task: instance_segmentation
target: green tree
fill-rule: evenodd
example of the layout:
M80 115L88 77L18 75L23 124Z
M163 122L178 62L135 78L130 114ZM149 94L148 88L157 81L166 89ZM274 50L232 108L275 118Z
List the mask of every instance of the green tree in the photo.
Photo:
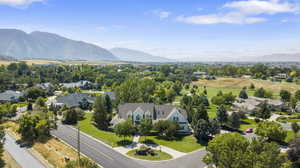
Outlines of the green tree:
M297 122L292 122L291 126L292 128L293 133L294 131L295 136L296 136L300 129L300 127Z
M228 120L229 120L229 125L234 128L240 128L240 122L241 124L240 119L240 117L238 113L234 112L230 115L230 116Z
M143 136L145 136L149 135L151 131L153 126L152 123L152 119L150 118L143 118L140 123L138 127L138 129L139 133Z
M285 90L281 90L280 93L281 100L284 102L289 102L291 98L291 93L289 91Z
M139 88L139 84L140 80L138 79L129 79L124 82L117 88L117 93L116 91L118 102L121 103L133 103L140 102L141 94L141 92Z
M297 90L294 95L294 96L298 102L299 100L300 102L300 90Z
M33 88L29 88L25 91L24 96L26 100L34 101L35 100L40 97L45 97L46 94L44 90L40 89L41 88L31 87Z
M3 159L4 148L5 138L5 130L3 126L0 126L0 167L5 167L5 163Z
M194 135L198 140L202 140L206 141L209 140L210 134L210 125L208 121L203 119L199 119L201 120L198 120L196 124L194 126Z
M247 93L245 89L242 89L239 94L239 98L246 99L248 99L248 97Z
M38 105L40 107L45 107L45 102L43 98L42 97L38 97L35 103L37 104L35 105Z
M95 101L94 104L94 109L93 118L92 118L97 128L104 130L106 130L108 128L109 124L108 118L109 118L108 114L105 108L104 100L102 96L98 96Z
M220 105L217 110L217 114L216 114L217 116L216 117L218 121L222 124L226 123L228 120L228 114L226 109L224 105Z
M256 110L254 115L259 118L266 119L270 118L271 116L271 111L268 106L267 102L263 102L265 103L260 104L257 110Z
M19 120L19 129L16 131L21 134L22 140L26 141L31 142L37 138L37 134L35 129L36 125L38 122L39 118L37 116L33 115L25 114Z
M200 106L196 108L196 110L193 115L192 122L192 127L193 127L197 124L200 119L202 119L208 121L209 118L208 115L207 111L204 105L200 105Z
M134 125L133 125L131 120L127 120L127 121L122 122L116 125L115 124L114 131L116 134L117 135L124 138L124 141L126 137L132 136L135 132L135 130Z
M76 108L69 108L65 111L63 111L63 117L62 122L65 124L70 124L72 125L77 123L78 122L78 118L79 118L78 114L75 109Z
M272 122L268 121L263 121L265 122L260 122L257 127L255 133L272 141L283 142L287 135L287 133L280 124L273 121Z
M292 168L299 168L300 166L300 137L296 137L295 139L290 142L289 143L289 150L287 151L288 157L288 158L292 163Z
M219 135L209 142L207 149L208 153L203 160L208 164L212 164L219 168L239 168L243 167L252 168L285 168L288 163L286 157L280 153L279 146L275 143L270 143L265 141L261 138L255 138L250 141L241 135L237 133L227 133Z
M161 137L165 137L167 139L172 139L175 135L179 126L178 122L167 120L160 120L154 124L154 129Z

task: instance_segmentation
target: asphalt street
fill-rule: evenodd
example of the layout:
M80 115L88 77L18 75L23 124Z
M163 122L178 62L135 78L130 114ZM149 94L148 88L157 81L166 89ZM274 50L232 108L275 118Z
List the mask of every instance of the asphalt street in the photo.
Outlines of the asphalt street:
M81 133L80 138L80 147L81 153L82 153L90 158L105 168L143 168L145 167L138 163L134 160L127 157L123 155L111 148ZM73 129L68 126L60 124L58 124L58 129L51 132L52 134L75 148L77 148L77 130Z
M38 160L33 156L32 156L30 152L25 148L20 147L16 142L10 135L6 134L5 137L6 141L5 139L4 149L8 152L10 153L10 154L22 168L45 168L45 166Z

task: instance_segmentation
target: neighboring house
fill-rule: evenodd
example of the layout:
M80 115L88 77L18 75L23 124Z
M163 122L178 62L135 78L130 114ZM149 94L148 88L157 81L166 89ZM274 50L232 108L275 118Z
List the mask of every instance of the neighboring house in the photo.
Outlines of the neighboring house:
M194 74L197 78L201 78L206 76L207 74L208 73L204 72L196 71L198 72L193 72L193 76Z
M40 88L46 91L47 93L52 94L53 94L54 89L54 85L53 87L52 83L48 82L46 83L41 83L36 85L36 87Z
M5 103L3 102L8 102L15 103L19 102L20 99L23 95L23 93L18 91L8 90L2 93L0 93L0 102Z
M86 101L91 104L95 101L95 97L91 97L87 95L89 94L83 93L72 93L74 94L70 94L66 96L57 97L56 100L56 101L55 105L58 106L66 105L70 107L78 107L80 106L80 102L82 102Z
M252 112L254 112L258 107L260 105L265 102L266 102L271 110L280 109L286 108L283 102L281 100L277 99L260 98L256 97L251 97L251 96L247 99L240 99L242 98L237 99L235 103L234 103L232 107L233 111L240 111L240 110L251 113Z
M297 104L295 108L295 112L300 113L300 102L297 102Z
M274 77L274 78L279 79L287 79L289 76L286 74L284 73L280 73L275 76Z
M139 124L142 119L148 117L152 119L154 123L160 120L168 120L177 121L179 124L180 128L177 132L184 133L190 133L191 131L187 119L187 114L185 110L181 108L171 105L156 105L152 103L125 103L127 104L122 104L118 106L118 112L117 116L115 116L111 122L114 125L122 121L124 121L131 118L135 124Z
M53 88L53 87L52 83L48 82L46 83L41 83L36 85L36 87L38 87L45 90L49 90Z
M83 80L83 81L68 83L63 83L59 84L62 86L60 87L69 88L84 88L89 85L91 84L91 82Z

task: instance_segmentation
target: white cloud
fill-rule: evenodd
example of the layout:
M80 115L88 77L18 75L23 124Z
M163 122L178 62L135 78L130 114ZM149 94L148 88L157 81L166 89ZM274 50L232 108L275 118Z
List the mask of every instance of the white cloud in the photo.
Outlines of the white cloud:
M152 11L153 14L157 16L161 19L165 19L171 16L172 13L168 11L156 10Z
M176 19L179 21L191 24L216 24L220 23L235 24L251 24L261 22L263 22L267 20L265 18L257 17L247 17L238 13L231 12L233 13L219 14L204 15L196 16L192 16L188 17L182 16L180 16Z
M46 0L0 0L0 6L1 4L3 5L7 5L15 7L25 7L31 4L31 3L38 2L43 2Z
M181 16L177 17L178 21L191 24L216 24L220 23L233 24L251 24L265 21L268 20L260 15L274 15L280 13L290 13L295 14L299 12L300 8L299 4L291 3L286 1L276 0L247 0L245 1L237 1L231 2L224 4L222 9L226 9L228 11L212 14L203 15L187 16Z
M279 0L270 0L266 1L258 0L250 0L246 1L236 1L228 3L227 3L223 6L226 8L230 8L235 9L245 14L250 15L268 14L271 15L281 13L297 13L299 10L299 5L297 4L293 4L286 1L286 2Z

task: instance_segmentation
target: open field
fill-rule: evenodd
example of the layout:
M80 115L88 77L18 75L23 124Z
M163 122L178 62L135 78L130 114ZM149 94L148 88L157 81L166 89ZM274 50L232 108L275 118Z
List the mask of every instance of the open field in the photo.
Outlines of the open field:
M53 65L57 64L72 65L83 65L81 64L88 65L114 65L127 64L126 62L116 61L117 62L105 61L66 61L52 60L48 60L32 59L28 60L12 61L0 61L0 65L9 65L10 63L19 62L25 62L29 65Z
M249 87L251 84L252 83L254 84L256 88L258 88L262 87L268 90L274 91L277 92L283 89L288 90L292 92L296 92L294 91L300 90L300 85L294 84L296 83L279 82L275 82L264 80L247 79L241 78L218 78L215 80L200 80L196 82L192 83L199 86L206 86L210 88L230 89L241 89L244 87Z
M125 139L118 136L114 133L112 132L100 130L95 127L92 123L91 118L92 120L92 114L90 113L85 115L85 119L79 122L80 126L80 130L85 133L113 147L120 146L124 145L124 141L126 145L131 143L133 139L132 137L128 138L125 138Z
M160 150L155 150L156 155L152 156L145 156L139 155L135 155L136 150L132 150L128 152L127 155L128 155L135 158L139 159L148 160L167 160L172 159L172 156L164 152L158 151Z
M139 142L152 144L157 144L161 145L174 149L178 151L187 153L190 152L194 151L203 147L204 146L198 143L196 138L192 135L188 135L186 136L177 137L177 139L173 140L166 140L161 138L157 136L153 136L141 137Z

